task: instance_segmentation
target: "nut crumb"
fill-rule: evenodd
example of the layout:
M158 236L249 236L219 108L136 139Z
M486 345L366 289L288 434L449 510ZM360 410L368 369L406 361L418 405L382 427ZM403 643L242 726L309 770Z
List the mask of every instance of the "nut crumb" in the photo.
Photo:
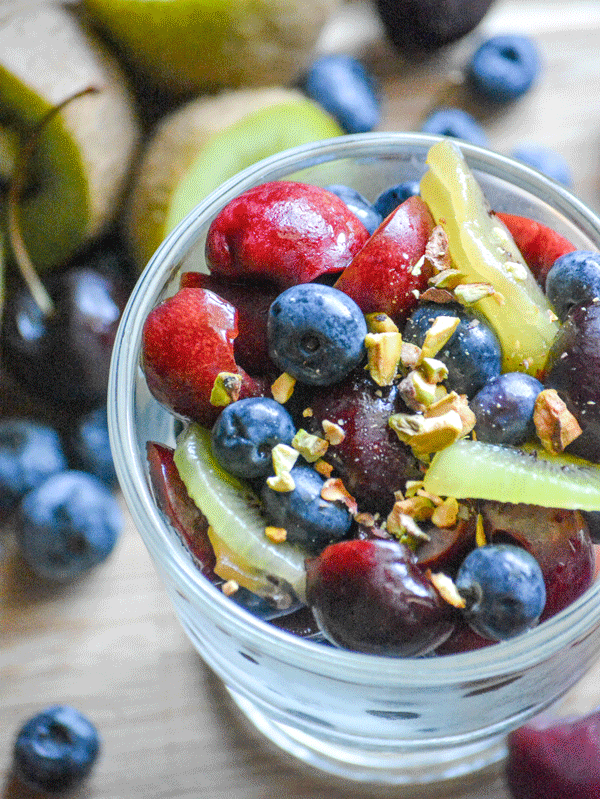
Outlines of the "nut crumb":
M534 423L537 434L543 446L547 451L555 453L563 452L565 448L581 434L582 430L574 415L569 410L555 389L544 389L537 397L534 408Z
M239 589L239 584L234 580L228 580L222 584L221 589L223 593L227 596L231 596L236 593Z
M265 529L265 535L272 543L276 544L280 544L285 542L287 538L287 532L285 528L283 528L272 526L266 526Z
M432 583L442 598L449 604L459 609L466 607L466 603L464 599L459 593L454 582L449 576L442 573L434 573L428 569L426 573Z
M272 397L281 404L285 404L291 397L295 387L296 379L287 373L284 372L275 380L271 387Z
M327 419L323 419L322 423L325 439L332 445L338 445L342 443L346 436L345 432L341 426Z
M353 516L358 512L358 508L356 500L349 493L340 478L328 478L321 489L320 495L322 499L333 502L340 502L345 505Z
M242 383L242 378L239 374L227 372L220 372L215 379L211 392L209 401L212 406L219 407L224 407L238 400L240 395Z

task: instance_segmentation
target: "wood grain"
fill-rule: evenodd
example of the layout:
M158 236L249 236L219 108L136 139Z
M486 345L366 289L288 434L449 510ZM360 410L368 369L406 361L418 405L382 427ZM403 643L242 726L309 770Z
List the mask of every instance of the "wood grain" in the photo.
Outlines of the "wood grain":
M272 748L238 716L220 683L206 668L181 631L141 541L129 519L122 540L110 560L78 583L55 589L40 584L19 559L9 529L0 536L0 796L4 799L33 799L34 794L20 787L10 776L10 756L13 737L21 721L52 701L74 704L97 723L103 739L103 753L91 779L77 795L85 799L264 799L283 793L291 799L337 799L380 795L375 789L341 783L305 769ZM520 142L536 142L560 151L572 167L575 194L600 211L600 3L553 0L498 0L476 33L424 64L408 64L389 49L369 2L348 2L338 23L326 33L321 44L324 49L352 51L365 59L380 76L385 95L384 129L417 130L423 117L440 98L461 104L480 118L495 148L506 154ZM543 53L544 69L540 82L526 98L500 112L476 106L460 84L461 69L476 43L488 32L524 32L535 36ZM509 799L500 772L495 772L447 787L443 796L465 799ZM564 700L564 709L581 711L600 704L600 663ZM16 413L24 400L7 388L0 392L1 414ZM386 797L401 795L402 791L385 790Z

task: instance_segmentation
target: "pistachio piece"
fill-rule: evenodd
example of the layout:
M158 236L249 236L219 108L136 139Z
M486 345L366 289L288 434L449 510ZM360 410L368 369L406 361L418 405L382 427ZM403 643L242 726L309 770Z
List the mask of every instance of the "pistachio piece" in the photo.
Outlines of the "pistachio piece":
M345 432L340 425L327 419L323 419L322 426L326 440L332 445L338 445L342 443L346 436Z
M352 515L356 514L358 510L356 501L348 491L340 478L328 478L323 485L320 494L322 499L333 502L340 502L346 506Z
M290 473L300 453L293 448L283 443L279 443L273 447L272 454L273 464L275 475L269 476L266 481L270 488L276 491L283 492L293 491L295 487L294 480Z
M388 331L390 332L367 333L364 341L368 358L368 369L373 380L380 386L391 385L398 369L402 353L402 337L399 332Z
M368 330L370 333L399 332L398 327L388 315L382 312L377 312L368 314L364 317L367 323Z
M425 247L425 258L431 265L436 272L440 272L450 267L451 261L447 234L441 225L435 225Z
M239 399L242 383L242 378L239 374L227 372L220 372L215 379L210 396L210 404L216 407L224 407Z
M449 604L459 609L466 607L466 601L459 593L453 580L447 575L443 573L434 573L427 569L427 575L434 586L442 598Z
M544 389L538 396L535 403L533 419L537 434L544 448L549 452L560 453L573 441L581 435L582 430L577 420L560 397L555 389Z
M275 380L271 387L272 397L281 404L285 404L291 397L295 387L296 379L292 376L285 372L284 372Z
M421 348L417 345L402 341L401 358L401 362L402 366L408 369L412 369L417 368L422 358L422 353Z
M436 394L437 384L428 382L419 370L412 370L399 384L398 389L406 405L413 410L417 412L423 411L428 405L436 401Z
M275 544L279 544L284 543L287 539L287 529L273 526L265 526L265 535L271 542Z
M428 417L442 416L450 411L455 411L461 417L463 428L463 435L468 435L474 428L476 423L476 419L475 415L469 407L466 395L460 395L453 391L438 399L427 407L423 414Z
M420 369L423 373L426 380L430 383L440 383L448 377L448 370L445 364L438 359L425 357L420 365Z
M306 461L310 463L314 463L323 457L327 450L329 445L328 441L308 432L301 427L297 432L292 441L292 447L303 456Z
M432 453L442 450L463 436L463 423L459 414L453 409L440 416L426 417L420 414L393 414L389 419L388 424L396 433L400 441L410 446L416 457L422 459Z
M427 332L421 349L423 357L434 357L440 351L453 335L460 323L460 318L451 316L438 316L433 323Z
M459 504L456 498L448 497L439 505L434 510L431 517L432 523L437 527L444 529L453 527L457 524L458 516Z
M484 546L487 544L487 540L484 527L482 514L478 514L476 521L476 546Z
M496 294L494 287L488 283L463 283L454 287L454 295L456 300L465 306L471 306L475 304L486 297L492 296Z

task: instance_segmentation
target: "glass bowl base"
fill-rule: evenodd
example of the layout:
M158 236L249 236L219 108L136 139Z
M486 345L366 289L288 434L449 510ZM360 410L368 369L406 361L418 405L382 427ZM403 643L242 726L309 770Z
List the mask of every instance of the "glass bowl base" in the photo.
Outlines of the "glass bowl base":
M312 735L271 718L254 704L227 685L227 690L238 708L252 724L272 743L301 762L320 771L353 782L400 786L426 786L435 787L435 783L443 783L447 788L448 783L491 768L501 763L506 755L506 736L501 735L451 747L404 751L386 749L368 749L352 745L343 746Z

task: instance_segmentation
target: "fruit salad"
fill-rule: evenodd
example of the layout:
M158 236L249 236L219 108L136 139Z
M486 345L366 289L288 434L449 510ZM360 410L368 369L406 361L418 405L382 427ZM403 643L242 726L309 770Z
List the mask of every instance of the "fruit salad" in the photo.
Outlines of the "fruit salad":
M147 443L149 470L156 501L194 560L202 576L251 613L296 635L354 651L397 657L437 656L472 650L520 635L557 613L586 591L595 577L595 541L600 541L600 254L579 250L556 232L529 218L493 211L458 148L448 139L431 146L421 183L380 187L386 203L368 200L350 186L319 187L287 179L260 184L228 203L211 223L205 244L207 273L183 272L177 291L150 311L143 330L142 367L150 391L176 418L181 430L174 449L153 440Z

